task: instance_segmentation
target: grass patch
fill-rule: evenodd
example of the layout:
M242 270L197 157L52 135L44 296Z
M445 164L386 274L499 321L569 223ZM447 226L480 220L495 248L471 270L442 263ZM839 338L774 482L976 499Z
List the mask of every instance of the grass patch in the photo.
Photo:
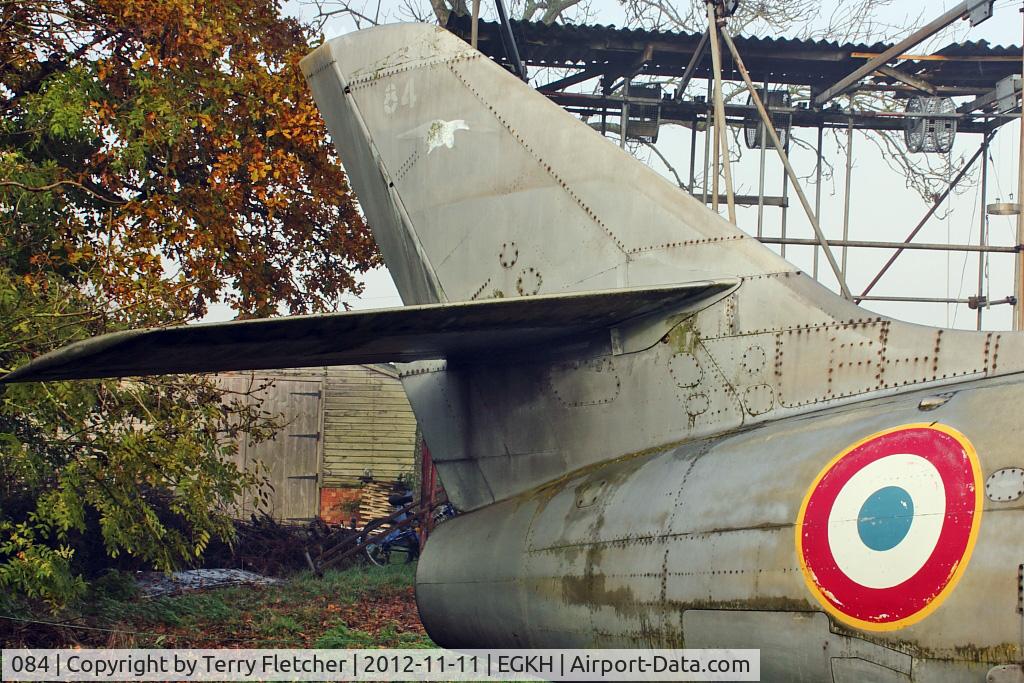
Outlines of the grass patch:
M96 590L77 612L42 619L106 629L110 631L46 627L24 628L3 634L5 643L30 647L79 645L98 647L318 647L341 648L378 647L432 647L420 623L413 595L415 565L394 565L385 567L367 566L332 572L319 577L309 573L299 574L277 586L237 586L147 600L139 599L121 579L110 578L110 591Z
M367 632L351 629L342 624L328 630L315 641L314 647L324 649L347 649L372 647L375 641L374 636Z

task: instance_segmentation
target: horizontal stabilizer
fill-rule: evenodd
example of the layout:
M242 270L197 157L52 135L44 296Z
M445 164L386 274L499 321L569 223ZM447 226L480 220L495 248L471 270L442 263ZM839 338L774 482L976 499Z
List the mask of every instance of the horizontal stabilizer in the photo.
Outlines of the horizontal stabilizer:
M487 359L499 354L565 341L657 313L678 311L705 300L708 305L736 287L735 278L665 286L415 306L376 310L191 325L117 332L78 342L46 354L0 379L0 383L304 367L441 359Z

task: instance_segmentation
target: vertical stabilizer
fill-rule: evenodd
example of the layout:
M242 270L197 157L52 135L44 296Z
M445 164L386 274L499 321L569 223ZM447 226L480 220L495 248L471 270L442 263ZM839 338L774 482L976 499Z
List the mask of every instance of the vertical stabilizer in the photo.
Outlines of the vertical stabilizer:
M437 27L410 24L381 27L346 35L322 45L302 64L389 267L405 302L457 301L736 278L741 284L729 296L692 315L667 318L674 328L652 347L624 349L613 342L608 353L554 358L539 353L517 362L472 366L426 362L404 369L403 381L452 500L465 510L486 505L595 464L832 406L898 393L912 386L939 386L1024 369L1024 340L1020 335L939 330L888 320L839 297L454 36Z
M302 65L389 266L406 303L487 298L696 280L722 275L752 275L793 270L792 266L447 31L433 26L405 24L363 30L329 41L305 59Z

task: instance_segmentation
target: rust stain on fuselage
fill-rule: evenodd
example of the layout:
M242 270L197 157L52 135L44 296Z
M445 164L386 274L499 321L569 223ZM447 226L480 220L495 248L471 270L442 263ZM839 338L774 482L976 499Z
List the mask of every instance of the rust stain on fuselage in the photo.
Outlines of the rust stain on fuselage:
M677 353L690 354L694 354L700 344L700 338L697 328L697 320L696 316L691 316L682 321L667 334L665 339Z

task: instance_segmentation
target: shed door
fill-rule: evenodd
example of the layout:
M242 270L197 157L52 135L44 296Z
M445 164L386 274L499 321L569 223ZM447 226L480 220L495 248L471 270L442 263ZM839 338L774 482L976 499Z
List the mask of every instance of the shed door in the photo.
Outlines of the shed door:
M257 460L263 464L262 472L267 475L273 488L266 513L280 521L307 521L319 516L319 446L321 442L321 416L322 383L317 381L262 377L254 375L230 375L218 377L218 383L222 388L243 395L251 391L254 397L262 399L261 410L285 426L270 440L250 446L247 435L240 436L236 463L243 468L252 467ZM254 512L253 496L247 496L239 512L242 518ZM272 382L270 386L256 390Z
M305 381L277 378L271 387L259 393L264 398L262 410L273 415L283 415L284 426L273 439L253 446L245 445L247 464L259 459L263 464L273 486L270 514L276 519L286 522L310 521L319 515L319 487L318 476L319 464L321 383L317 381Z

